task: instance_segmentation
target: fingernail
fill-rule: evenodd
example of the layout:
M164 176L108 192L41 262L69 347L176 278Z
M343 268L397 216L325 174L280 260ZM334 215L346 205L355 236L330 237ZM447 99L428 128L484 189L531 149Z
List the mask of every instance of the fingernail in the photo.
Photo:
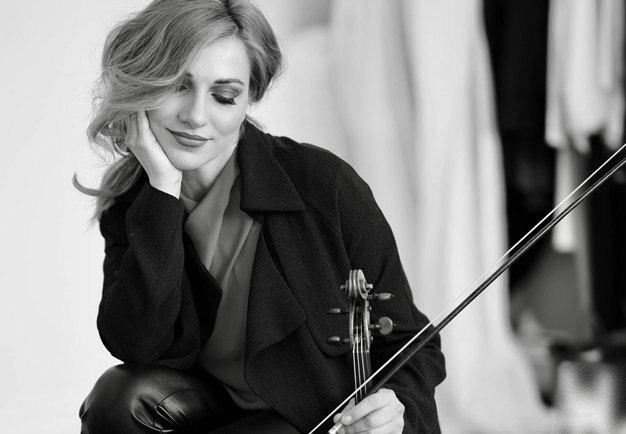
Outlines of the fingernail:
M350 424L352 421L352 417L349 415L342 417L342 423L345 424Z

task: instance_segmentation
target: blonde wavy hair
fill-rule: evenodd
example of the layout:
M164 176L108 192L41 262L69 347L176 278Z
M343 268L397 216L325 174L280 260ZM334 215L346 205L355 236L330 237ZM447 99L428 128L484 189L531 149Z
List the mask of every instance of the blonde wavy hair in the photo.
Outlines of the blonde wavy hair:
M88 140L97 153L113 157L113 162L106 168L99 188L90 188L82 185L74 174L73 184L80 191L96 198L95 220L99 219L102 213L114 203L115 198L127 191L137 182L143 170L139 162L125 144L126 125L130 115L140 110L150 110L159 106L178 86L197 52L205 46L222 38L236 37L245 45L250 62L250 102L259 102L283 66L283 58L273 30L260 10L248 0L155 0L144 9L117 25L109 34L105 42L101 64L102 71L97 83L93 102L94 114L87 130Z

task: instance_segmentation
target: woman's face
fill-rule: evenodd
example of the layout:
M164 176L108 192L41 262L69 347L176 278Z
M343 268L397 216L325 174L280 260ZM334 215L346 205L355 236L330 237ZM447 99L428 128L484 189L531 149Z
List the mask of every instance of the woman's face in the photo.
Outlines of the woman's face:
M229 155L238 141L240 127L244 119L249 101L249 85L250 67L249 60L245 47L241 41L235 38L225 38L206 46L199 52L186 73L184 83L160 107L147 113L152 132L173 165L183 171L194 171L210 167L210 162L223 160L220 156L229 150Z

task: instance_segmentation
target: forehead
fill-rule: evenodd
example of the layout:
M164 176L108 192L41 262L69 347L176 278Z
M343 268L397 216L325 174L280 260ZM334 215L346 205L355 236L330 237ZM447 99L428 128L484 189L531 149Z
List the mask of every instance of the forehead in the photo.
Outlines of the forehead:
M220 39L205 46L199 51L192 61L187 71L195 80L212 82L219 79L236 78L247 84L249 81L250 67L250 63L246 49L243 43L237 38L232 37Z

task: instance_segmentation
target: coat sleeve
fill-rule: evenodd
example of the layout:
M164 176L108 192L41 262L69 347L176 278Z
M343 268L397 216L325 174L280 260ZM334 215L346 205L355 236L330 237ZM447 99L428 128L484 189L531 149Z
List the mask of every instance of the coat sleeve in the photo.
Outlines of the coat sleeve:
M103 213L100 220L100 229L105 241L104 277L103 292L99 308L97 324L102 341L113 356L127 363L152 363L166 359L181 351L177 331L181 308L182 293L181 288L184 272L183 224L184 208L179 200L154 188L146 182L132 202L119 201Z
M373 369L377 369L386 361L415 334L428 324L428 319L414 305L411 291L403 270L392 231L376 203L368 186L350 167L346 166L343 171L341 185L339 189L339 203L342 236L352 267L362 269L369 283L374 285L375 292L391 292L394 296L393 300L382 302L372 302L372 323L380 316L389 316L395 324L395 330L388 336L375 336L371 348L371 357ZM405 433L430 433L439 432L438 416L434 396L435 387L445 378L445 368L444 357L440 349L440 339L438 335L426 345L401 369L394 375L384 387L394 390L398 398L405 405Z

